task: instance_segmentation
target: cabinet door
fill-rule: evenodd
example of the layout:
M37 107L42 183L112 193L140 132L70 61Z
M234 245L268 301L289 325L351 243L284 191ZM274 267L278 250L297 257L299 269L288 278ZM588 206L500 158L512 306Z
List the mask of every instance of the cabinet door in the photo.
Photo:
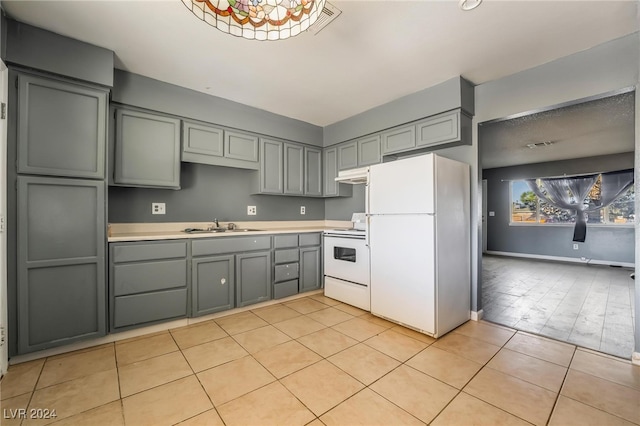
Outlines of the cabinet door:
M123 109L118 109L116 113L116 128L114 178L114 183L126 186L132 186L180 188L180 121L174 118L142 112Z
M353 185L345 184L339 184L334 180L338 175L338 151L337 147L323 149L323 167L324 171L323 176L323 194L325 197L352 196Z
M183 161L192 161L190 156L184 154L193 154L197 156L206 156L221 157L224 155L223 140L223 130L219 128L184 121L183 126L182 151Z
M376 135L371 137L359 140L358 143L358 166L364 166L381 163L380 135Z
M101 90L75 84L22 74L18 74L18 113L17 122L18 152L18 173L103 179L105 175L107 93Z
M283 178L284 174L283 157L283 142L266 139L261 139L260 168L260 193L283 194Z
M358 167L357 141L346 143L338 146L338 169L343 170Z
M300 279L299 277L300 292L308 291L320 288L321 284L321 247L300 248Z
M198 316L231 309L235 306L235 272L234 255L221 256L202 258L196 258L192 260L192 316Z
M258 137L253 135L237 132L229 131L225 131L224 138L224 156L228 158L253 162L258 162Z
M106 335L105 206L105 183L100 181L19 176L17 198L18 207L17 254L18 352L25 353L71 343L80 340Z
M460 111L442 114L429 118L417 124L417 137L416 146L420 147L436 145L447 143L456 142L460 140Z
M415 125L411 125L399 128L398 128L382 133L381 136L382 153L383 155L402 151L414 148L416 143L415 132Z
M286 143L284 145L284 194L299 195L303 195L304 187L304 150L303 146Z
M306 147L304 149L305 160L304 164L305 180L305 195L312 196L322 196L322 151L318 149Z
M271 251L259 252L242 254L236 255L236 303L237 307L241 307L271 299Z

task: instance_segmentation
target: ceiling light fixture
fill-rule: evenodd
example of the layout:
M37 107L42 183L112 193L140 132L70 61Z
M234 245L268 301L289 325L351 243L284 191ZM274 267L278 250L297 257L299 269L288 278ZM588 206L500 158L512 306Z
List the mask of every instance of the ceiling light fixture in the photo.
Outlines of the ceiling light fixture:
M248 39L263 40L281 40L297 35L306 30L317 20L323 10L326 0L181 0L194 15L223 32Z
M478 7L482 2L482 0L459 0L459 7L464 11L469 11L474 9Z

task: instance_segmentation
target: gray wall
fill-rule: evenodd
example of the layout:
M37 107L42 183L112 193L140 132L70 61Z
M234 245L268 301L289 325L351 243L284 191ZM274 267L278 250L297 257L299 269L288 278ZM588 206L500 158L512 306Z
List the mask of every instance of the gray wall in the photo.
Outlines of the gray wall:
M217 97L120 70L115 70L112 101L207 122L236 129L321 147L323 128L311 124Z
M220 221L232 221L324 220L324 200L317 198L264 195L251 195L257 188L258 171L239 169L191 163L181 163L181 190L116 187L109 187L108 221L112 223L171 222L208 222L216 218ZM166 215L151 215L151 202L166 202ZM247 216L247 205L257 206L257 216ZM306 206L306 215L300 215L300 205Z
M112 51L19 22L11 19L6 19L6 48L4 60L8 64L16 64L35 69L91 82L111 87L113 82L114 55Z
M629 153L509 167L483 170L483 176L487 181L488 192L487 196L488 210L495 212L495 216L487 216L487 250L493 251L564 257L580 259L581 257L615 263L634 263L635 244L634 229L628 226L622 227L589 225L585 242L578 243L579 249L573 250L573 226L510 226L510 181L520 179L601 172L633 168L634 153Z
M357 212L365 212L365 185L353 185L353 193L351 197L339 198L329 198L325 200L324 215L326 220L351 220L352 213Z

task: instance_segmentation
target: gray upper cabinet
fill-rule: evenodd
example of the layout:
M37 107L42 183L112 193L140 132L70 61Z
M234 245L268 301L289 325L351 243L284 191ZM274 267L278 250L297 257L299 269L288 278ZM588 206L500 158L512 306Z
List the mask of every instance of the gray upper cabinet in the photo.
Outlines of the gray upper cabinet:
M25 353L71 343L80 340L102 336L106 334L105 203L105 186L104 181L24 176L17 176L17 200L19 216L17 234L17 254L18 352Z
M304 150L304 169L305 173L304 186L304 194L308 196L322 196L322 150L320 149L305 147Z
M259 144L256 136L234 131L227 130L205 123L199 123L188 121L182 121L182 161L220 166L257 170L259 169L258 158Z
M323 195L326 197L351 196L353 190L352 185L346 184L339 184L334 180L338 175L338 148L334 146L323 150Z
M416 127L414 123L410 125L400 127L381 133L381 147L383 156L384 155L409 150L416 147L416 142L415 131Z
M370 137L369 137L358 140L358 166L361 167L379 163L381 162L381 152L380 135L375 135Z
M466 115L459 110L449 112L430 117L416 124L417 134L416 147L426 147L457 142L461 142L465 144L471 144L471 118Z
M345 143L338 145L338 171L358 167L358 159L357 144L356 140L351 142Z
M460 138L460 125L459 127L460 111L450 113L446 113L431 117L416 124L417 132L417 137L416 146L421 147L458 141Z
M180 120L170 117L141 111L118 108L116 112L115 133L115 153L113 182L118 185L127 186L158 187L180 189Z
M288 143L284 143L284 194L293 195L304 195L304 147L302 146Z
M224 156L224 141L223 137L224 133L223 129L211 126L191 122L183 121L182 127L183 131L182 144L182 161L197 162L204 162L209 157L219 158Z
M260 142L260 167L259 192L269 194L283 194L284 161L283 154L283 148L284 144L282 142L263 138Z
M258 142L259 140L257 136L245 133L234 131L225 131L224 136L224 141L225 157L232 159L257 163L258 161Z
M17 124L18 152L17 165L18 173L98 179L105 179L105 170L107 102L107 91L64 81L40 77L27 74L18 74L18 105Z

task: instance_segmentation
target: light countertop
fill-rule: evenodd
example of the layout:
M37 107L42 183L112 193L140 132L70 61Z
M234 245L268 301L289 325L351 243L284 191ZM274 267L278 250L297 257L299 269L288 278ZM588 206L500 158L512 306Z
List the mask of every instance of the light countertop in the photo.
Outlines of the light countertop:
M235 222L237 229L259 229L260 231L195 233L186 233L182 230L189 228L207 228L212 226L212 222L188 223L179 222L157 223L115 223L109 224L109 231L108 242L115 242L181 239L228 237L255 235L266 235L288 233L321 232L325 230L340 228L350 228L353 224L349 221L342 221L318 220L316 221L277 221ZM226 228L229 222L220 222L220 228Z

